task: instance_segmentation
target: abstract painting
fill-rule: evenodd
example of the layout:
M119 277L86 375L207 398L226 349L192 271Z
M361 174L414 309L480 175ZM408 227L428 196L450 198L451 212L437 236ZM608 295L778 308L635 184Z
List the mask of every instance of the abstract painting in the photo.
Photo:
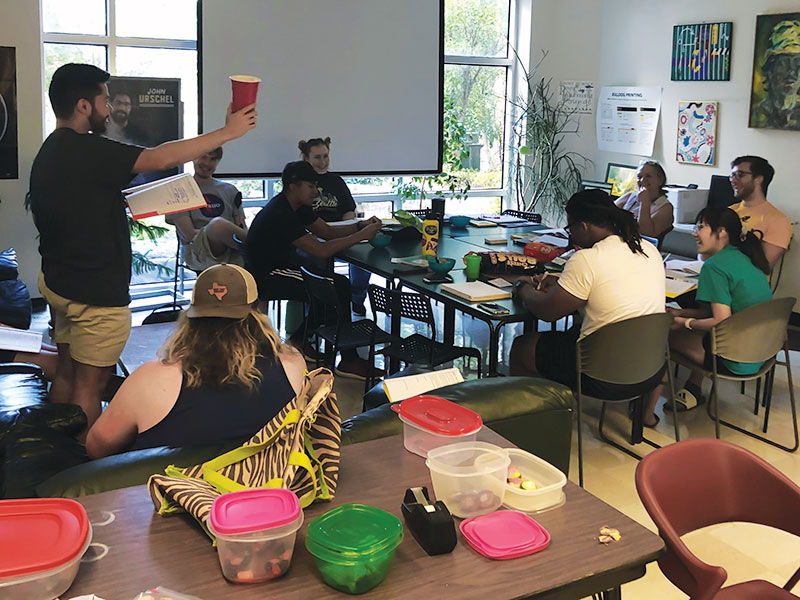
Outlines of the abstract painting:
M16 65L14 47L0 47L0 179L18 179L18 147L17 114Z
M716 130L718 103L714 101L681 101L678 105L678 127L676 160L681 163L685 163L712 166L716 164Z
M730 69L732 22L675 25L673 31L671 81L728 81L730 77Z
M800 131L800 64L800 12L791 13L764 15L757 16L749 122L750 127Z

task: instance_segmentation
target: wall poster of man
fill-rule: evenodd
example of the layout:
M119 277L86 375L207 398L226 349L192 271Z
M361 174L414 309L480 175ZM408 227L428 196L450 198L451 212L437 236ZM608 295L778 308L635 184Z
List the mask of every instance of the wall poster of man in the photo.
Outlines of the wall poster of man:
M182 104L180 100L180 79L168 78L111 77L108 83L111 110L105 134L108 138L131 144L153 147L165 142L182 138ZM152 181L179 173L179 168L169 170L139 174L130 185Z
M749 126L759 128L770 128L788 130L800 130L800 98L797 94L800 90L800 12L791 13L762 15L757 16Z
M0 179L18 179L18 147L17 114L16 65L14 47L0 47Z

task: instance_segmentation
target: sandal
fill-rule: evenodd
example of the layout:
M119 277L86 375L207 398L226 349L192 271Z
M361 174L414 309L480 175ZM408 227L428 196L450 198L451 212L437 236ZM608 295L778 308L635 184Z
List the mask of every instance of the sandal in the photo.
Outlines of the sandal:
M683 388L675 393L676 407L677 412L685 412L703 404L704 404L705 400L701 394L696 395L691 391L685 388ZM663 407L668 410L672 410L672 402L668 400Z

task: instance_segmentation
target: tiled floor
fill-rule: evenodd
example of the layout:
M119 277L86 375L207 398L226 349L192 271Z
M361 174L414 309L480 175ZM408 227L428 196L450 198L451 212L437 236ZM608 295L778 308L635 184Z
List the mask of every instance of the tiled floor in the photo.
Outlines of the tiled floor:
M800 565L800 538L757 525L736 523L711 527L685 536L686 543L702 560L725 567L729 575L728 584L760 577L782 586ZM639 501L634 484L634 474L637 461L603 443L596 435L599 404L588 401L585 408L587 417L584 421L585 482L587 490L649 528L656 529ZM762 416L754 416L752 412L755 385L748 384L745 396L741 396L737 385L724 381L720 388L721 410L727 418L754 430L760 429ZM722 438L749 448L796 481L800 481L800 451L790 454L723 427ZM624 598L672 600L687 597L665 579L656 565L651 563L645 577L623 587ZM790 444L791 428L786 370L778 367L768 434ZM489 331L483 322L458 316L456 322L456 344L474 345L486 353ZM714 437L714 428L702 407L679 416L681 438ZM362 382L337 378L335 388L344 418L361 411ZM618 439L623 439L629 427L623 404L609 409L608 431ZM666 444L673 440L671 412L665 415L659 407L661 422L656 430L648 430L647 434L657 443ZM513 338L519 333L520 326L506 327L501 338L501 367L504 363ZM800 352L792 351L791 357L795 387L800 380ZM572 480L577 482L577 438L573 436ZM640 453L648 452L649 446L641 444L634 449ZM134 316L134 323L140 323L144 315ZM686 377L683 371L678 378L678 385ZM141 354L137 354L134 363L142 362ZM710 385L706 381L704 391L708 392ZM36 321L46 323L46 316ZM794 592L800 593L800 584ZM138 364L128 364L131 369Z

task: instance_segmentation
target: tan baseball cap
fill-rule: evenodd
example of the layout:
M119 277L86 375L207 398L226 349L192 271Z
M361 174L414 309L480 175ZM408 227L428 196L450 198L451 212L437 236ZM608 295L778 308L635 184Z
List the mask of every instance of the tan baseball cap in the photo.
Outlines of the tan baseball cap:
M252 309L252 305L258 298L257 285L251 274L243 268L236 265L220 264L207 268L198 276L194 287L191 304L187 312L188 318L205 317L217 317L235 319L246 317Z

